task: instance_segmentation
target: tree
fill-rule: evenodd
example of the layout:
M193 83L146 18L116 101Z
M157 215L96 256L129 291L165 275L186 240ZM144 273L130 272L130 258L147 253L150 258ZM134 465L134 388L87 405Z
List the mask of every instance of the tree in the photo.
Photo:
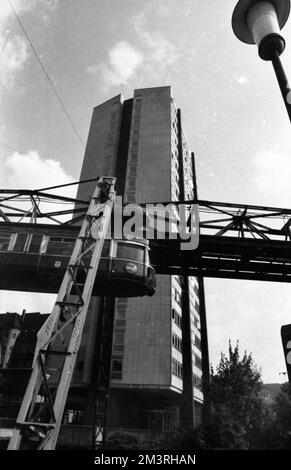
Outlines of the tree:
M206 450L206 444L204 438L204 431L203 426L192 427L190 426L186 427L182 426L175 430L171 438L167 440L169 441L164 443L164 451L169 449L182 451L187 450Z
M275 398L273 409L275 416L274 424L273 428L276 432L276 449L291 449L291 383L284 383Z
M234 349L229 341L229 357L222 353L220 361L215 374L212 368L209 390L210 406L209 415L205 423L206 441L209 447L213 448L236 449L246 449L257 448L257 437L263 424L264 415L263 404L263 400L260 395L262 386L261 374L254 362L251 354L244 353L242 359L240 359L238 341Z
M163 449L165 444L163 441L156 440L143 438L140 436L125 432L115 432L108 438L106 443L103 447L103 450L156 450Z

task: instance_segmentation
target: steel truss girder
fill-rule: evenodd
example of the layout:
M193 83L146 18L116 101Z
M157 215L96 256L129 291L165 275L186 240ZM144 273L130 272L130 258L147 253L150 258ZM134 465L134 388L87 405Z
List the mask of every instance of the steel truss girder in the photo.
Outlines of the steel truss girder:
M45 450L51 450L55 448L72 376L90 300L93 286L98 267L104 240L108 227L115 196L114 187L116 178L100 178L78 236L52 312L38 333L36 346L31 375L8 448L10 450L35 448Z
M198 248L193 251L180 251L179 242L171 240L157 241L150 242L151 254L151 262L156 270L157 274L174 274L181 275L185 273L190 276L204 275L202 277L234 278L239 279L262 280L268 281L291 282L291 247L289 241L281 241L260 239L240 238L221 236L221 237L210 235L201 235Z
M60 195L48 193L42 190L18 190L0 189L0 220L2 219L6 222L21 222L29 220L30 223L36 223L40 221L52 221L57 224L72 223L72 216L81 214L83 219L89 207L89 201L84 201ZM57 209L53 210L52 204L57 205ZM61 205L68 205L66 209L61 208ZM65 216L69 216L65 222L64 218Z
M291 222L291 209L287 209L253 205L228 203L200 200L196 202L199 204L200 228L200 233L206 235L225 236L234 236L258 239L291 240L291 234L290 228Z
M181 251L179 240L150 240L151 251L150 257L157 274L167 274L182 273L182 268L187 270L188 275L202 275L206 277L218 277L266 280L284 282L290 282L290 248L289 244L291 240L291 209L198 200L170 202L158 203L164 205L195 204L199 205L200 232L198 249L193 252ZM6 217L10 217L10 213L4 212L4 206L7 205L7 200L20 194L21 190L15 191L7 190L6 198L1 199L1 195L6 191L0 189L0 216L4 221L0 223L3 228L9 223ZM22 197L34 197L37 201L40 194L48 195L43 191L30 191L22 190ZM74 220L83 219L83 208L77 208L72 215ZM29 227L30 224L13 223L12 227ZM30 288L26 286L22 289L33 290L35 283L32 279ZM64 228L64 235L69 223L62 223L60 229ZM19 268L25 270L22 259L20 259ZM10 288L11 283L7 276L6 288ZM55 218L56 214L50 211L49 216ZM52 224L43 226L49 231ZM2 255L8 257L13 255L7 252ZM82 203L86 206L85 201L78 201L77 206ZM15 273L16 279L19 274L16 269ZM146 214L146 205L142 205ZM72 224L70 230L76 230ZM25 218L32 215L26 213Z
M178 201L156 202L165 206L172 205L190 205L195 204L199 205L200 228L201 234L210 234L220 236L231 236L287 240L291 240L291 209L243 204L228 203L194 199L185 201ZM89 202L50 193L47 191L64 186L71 186L71 184L37 190L0 189L0 219L7 223L30 221L30 223L37 223L47 220L64 226L73 224L83 219L88 207ZM68 204L69 208L62 209L59 205L56 210L52 210L51 204ZM29 207L22 204L30 202ZM144 208L147 204L139 204Z

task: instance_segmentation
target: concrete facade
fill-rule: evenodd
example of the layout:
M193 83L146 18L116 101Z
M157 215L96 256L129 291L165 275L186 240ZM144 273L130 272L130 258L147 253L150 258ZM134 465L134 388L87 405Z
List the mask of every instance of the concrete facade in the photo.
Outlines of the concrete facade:
M182 317L183 313L181 300L182 290L180 276L157 276L156 294L152 297L116 299L111 374L111 398L109 402L108 425L112 429L155 426L160 430L169 431L180 425L179 408L183 392ZM193 182L190 150L185 133L180 136L178 130L178 112L169 87L161 87L135 90L133 99L124 101L120 95L94 108L91 125L80 180L84 180L96 175L118 176L117 193L123 196L126 203L157 202L179 200L181 188L180 158L183 158L183 181L186 198L193 198ZM202 368L198 284L195 278L189 278L189 300L191 327L193 390L193 398L196 404L196 425L199 421L200 411L203 400L201 385ZM81 199L88 199L94 188L94 184L80 185L77 197ZM125 390L135 392L130 402L123 398ZM123 418L118 421L118 409L122 410ZM94 335L92 328L89 334ZM159 391L158 399L155 391ZM132 425L133 420L137 426Z

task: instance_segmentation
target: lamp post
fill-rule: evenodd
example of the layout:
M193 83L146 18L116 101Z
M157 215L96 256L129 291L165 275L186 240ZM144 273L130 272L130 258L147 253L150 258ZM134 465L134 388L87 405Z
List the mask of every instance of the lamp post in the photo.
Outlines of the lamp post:
M280 57L285 48L285 41L280 32L287 20L290 12L290 0L239 0L234 10L232 18L232 27L235 34L241 41L250 44L257 44L259 56L264 60L268 61L272 61L273 66L290 121L291 121L291 90L281 62Z

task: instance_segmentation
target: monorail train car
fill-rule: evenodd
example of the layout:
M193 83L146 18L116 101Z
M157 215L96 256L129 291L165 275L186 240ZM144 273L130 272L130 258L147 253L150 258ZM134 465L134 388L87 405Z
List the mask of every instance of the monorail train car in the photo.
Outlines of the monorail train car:
M80 227L74 226L36 225L26 224L0 223L0 289L37 292L57 293L66 270ZM154 268L150 265L148 241L139 240L110 240L104 242L101 258L93 290L93 295L119 297L134 297L154 294Z

